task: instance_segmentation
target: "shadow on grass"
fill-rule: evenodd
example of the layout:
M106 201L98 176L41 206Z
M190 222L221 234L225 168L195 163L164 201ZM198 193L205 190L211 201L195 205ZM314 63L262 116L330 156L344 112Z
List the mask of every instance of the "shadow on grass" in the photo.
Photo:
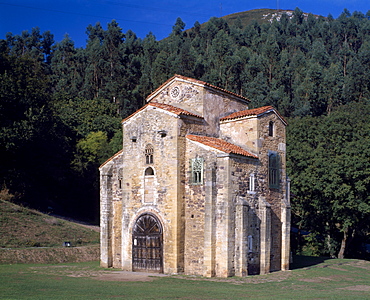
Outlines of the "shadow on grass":
M294 255L293 257L293 261L290 265L290 268L291 270L303 268L311 266L317 265L324 262L329 259L331 258L327 257L318 257L310 256Z

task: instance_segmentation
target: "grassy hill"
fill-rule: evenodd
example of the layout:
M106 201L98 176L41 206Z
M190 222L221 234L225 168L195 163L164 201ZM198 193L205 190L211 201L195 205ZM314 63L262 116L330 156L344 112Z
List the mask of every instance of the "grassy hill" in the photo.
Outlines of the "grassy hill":
M99 244L99 232L98 228L91 226L86 226L64 220L30 209L2 200L0 200L0 248L14 248L37 247L61 247L65 241L71 242L72 246L81 246Z
M240 19L244 27L250 24L255 21L261 24L271 22L275 19L280 21L281 16L284 14L288 15L289 18L292 18L293 14L293 10L286 10L266 9L254 9L256 10L251 10L232 14L221 17L229 24L229 26L235 23L238 18ZM304 18L307 18L309 14L303 12ZM319 15L313 15L318 19Z
M284 12L288 12L286 11L278 11L275 9L254 9L256 10L252 10L241 12L236 13L224 16L222 18L230 25L234 24L239 17L244 27L250 24L255 21L259 23L268 23L273 14L277 14L277 13L281 15Z
M274 20L280 20L281 16L284 14L288 15L289 18L292 18L294 10L287 10L265 9L256 9L252 10L241 12L230 14L220 18L227 22L230 27L239 19L240 19L242 26L245 27L255 22L261 24L266 23L270 23ZM307 18L309 14L302 12L305 19ZM201 23L201 27L205 26L209 22ZM189 34L194 28L190 28L190 29L186 30ZM319 15L313 15L318 19Z

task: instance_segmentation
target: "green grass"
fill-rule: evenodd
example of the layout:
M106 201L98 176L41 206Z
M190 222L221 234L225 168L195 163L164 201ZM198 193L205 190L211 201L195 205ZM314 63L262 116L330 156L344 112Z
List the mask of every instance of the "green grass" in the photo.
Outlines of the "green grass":
M96 276L117 271L101 269L97 262L73 264L41 265L0 265L0 299L109 299L113 298L136 299L244 299L248 298L269 299L369 299L370 289L370 262L357 260L334 260L322 259L322 263L316 264L304 257L296 266L309 266L284 272L277 272L266 275L251 276L244 278L204 278L188 276L172 276L156 278L150 282L138 282L106 281L98 280Z
M63 220L20 206L14 204L6 201L0 200L0 247L5 248L43 247L49 247L62 246L63 241L69 241L74 246L79 246L95 244L99 244L99 232L81 226L81 225Z

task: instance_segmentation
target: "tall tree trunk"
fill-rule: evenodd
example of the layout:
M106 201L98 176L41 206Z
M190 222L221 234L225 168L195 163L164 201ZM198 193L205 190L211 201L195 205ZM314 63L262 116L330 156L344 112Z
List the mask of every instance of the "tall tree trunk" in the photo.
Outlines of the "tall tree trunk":
M344 258L344 254L346 246L348 235L348 228L346 228L343 232L343 237L342 239L340 251L339 250L338 257L339 259L343 259Z

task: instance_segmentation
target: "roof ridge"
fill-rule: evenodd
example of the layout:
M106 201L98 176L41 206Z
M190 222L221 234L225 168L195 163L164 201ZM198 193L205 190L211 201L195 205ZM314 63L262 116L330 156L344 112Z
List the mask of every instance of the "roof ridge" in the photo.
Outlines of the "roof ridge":
M273 106L269 105L267 106L265 106L257 108L249 109L232 113L232 114L225 116L220 119L220 121L232 120L245 117L248 116L257 116L267 112L273 110L286 125L287 123L287 122L284 118Z
M200 118L204 118L203 117L194 113L188 111L182 108L169 104L162 103L158 102L151 102L147 105L153 106L167 110L178 115L187 115L196 117Z
M223 92L232 95L245 101L249 102L251 101L247 98L243 96L227 90L216 86L211 84L204 81L203 81L189 77L184 76L182 75L176 74L170 78L161 85L151 93L147 96L146 100L149 101L148 99L155 95L156 93L173 80L177 78L188 81L200 84Z
M193 141L201 143L205 145L219 150L226 153L229 153L241 155L254 158L259 158L257 156L242 148L241 147L231 143L223 140L219 138L190 134L189 134L185 137Z
M109 158L99 166L99 169L104 166L111 161L116 157L123 153L123 149L122 149Z
M203 118L203 117L194 113L188 111L179 107L168 104L156 102L149 102L149 103L145 105L127 117L122 120L121 123L122 123L129 119L144 109L149 106L152 106L166 110L177 115L182 115L191 116L199 118Z

